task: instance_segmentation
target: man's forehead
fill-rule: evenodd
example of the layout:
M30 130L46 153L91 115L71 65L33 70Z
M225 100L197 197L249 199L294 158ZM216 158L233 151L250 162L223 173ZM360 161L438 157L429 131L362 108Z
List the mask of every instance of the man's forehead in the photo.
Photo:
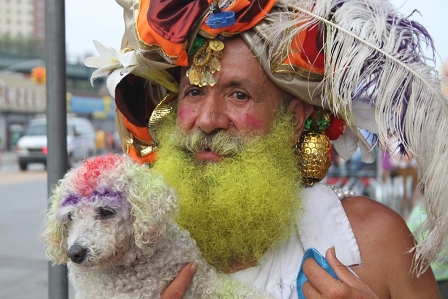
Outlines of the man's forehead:
M232 73L232 80L225 84L235 86L248 84L253 80L250 80L255 73L265 77L265 72L260 62L247 44L238 34L232 37L222 39L224 46L222 50L222 54L219 59L221 65L221 69L213 73L215 76L219 76L220 72L224 70L229 71L229 69L236 70L236 72ZM181 87L188 83L186 79L188 70L194 65L193 60L195 59L195 55L189 56L189 65L185 67L181 67L180 76L181 81L180 83ZM250 75L246 72L249 70L253 72Z

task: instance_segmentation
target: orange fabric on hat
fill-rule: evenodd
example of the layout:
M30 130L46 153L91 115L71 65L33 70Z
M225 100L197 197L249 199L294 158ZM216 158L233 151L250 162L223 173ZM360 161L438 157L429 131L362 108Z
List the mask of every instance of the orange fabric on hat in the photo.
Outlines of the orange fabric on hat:
M139 12L138 11L136 30L140 41L150 48L155 47L159 47L170 59L175 60L175 64L179 66L188 66L188 54L186 49L188 46L188 41L181 43L177 43L170 41L159 34L147 23L147 14L151 1L152 0L141 0ZM213 36L225 32L232 34L245 31L253 27L263 19L275 4L275 0L267 0L266 4L260 12L251 18L250 22L236 22L234 25L217 29L212 29L203 22L201 29ZM222 10L225 11L231 10L237 13L249 5L251 1L245 0L236 0L233 5ZM206 0L211 4L212 0Z
M318 42L319 36L318 28L319 27L315 26L311 28L306 30L302 30L299 34L295 36L291 44L291 50L289 56L282 62L285 64L292 64L315 73L324 74L324 56L321 50L318 49L317 44L322 44Z
M147 127L141 127L134 125L130 122L127 119L122 113L120 113L122 120L126 127L133 135L138 137L140 139L150 142L152 141L152 139L150 135Z
M121 118L123 123L129 132L134 136L149 143L153 140L152 139L148 131L148 127L140 127L136 126L129 122L125 116L120 112L119 114ZM140 164L144 164L145 163L150 164L156 162L156 152L153 152L146 156L141 157L133 147L129 146L128 148L129 152L127 154L133 158L133 160Z
M137 33L141 41L148 45L155 45L160 46L167 55L175 59L177 58L176 65L183 66L188 66L188 55L185 49L184 50L185 45L171 42L158 34L148 25L146 18L146 12L148 11L151 0L141 0L139 13L137 19Z

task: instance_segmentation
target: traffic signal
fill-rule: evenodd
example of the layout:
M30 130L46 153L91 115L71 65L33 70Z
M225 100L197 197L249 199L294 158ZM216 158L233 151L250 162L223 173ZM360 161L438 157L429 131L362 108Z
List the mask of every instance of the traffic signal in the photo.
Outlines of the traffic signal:
M33 68L31 72L31 76L32 82L36 83L37 84L45 84L46 82L46 71L45 67L38 66L38 67Z

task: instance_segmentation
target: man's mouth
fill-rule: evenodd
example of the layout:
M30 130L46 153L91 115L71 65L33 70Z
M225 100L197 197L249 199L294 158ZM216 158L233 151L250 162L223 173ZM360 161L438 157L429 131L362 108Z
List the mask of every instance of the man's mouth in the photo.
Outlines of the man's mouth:
M202 162L220 162L223 157L220 155L208 149L205 149L201 151L196 153L193 153L193 158L194 156L195 160Z

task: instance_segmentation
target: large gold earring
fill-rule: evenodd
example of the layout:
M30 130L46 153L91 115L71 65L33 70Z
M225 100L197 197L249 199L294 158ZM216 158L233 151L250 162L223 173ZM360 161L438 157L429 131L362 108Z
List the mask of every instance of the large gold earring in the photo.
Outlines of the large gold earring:
M172 113L174 109L174 105L176 100L177 100L178 94L173 92L169 92L168 94L163 97L163 98L155 108L152 113L149 120L148 125L148 130L153 141L156 148L159 144L159 132L161 124L167 119L168 115Z
M325 178L332 163L332 159L330 153L332 146L330 141L325 132L331 121L331 113L321 108L315 108L313 114L306 120L302 134L298 143L293 147L298 159L298 165L304 186L309 187Z

